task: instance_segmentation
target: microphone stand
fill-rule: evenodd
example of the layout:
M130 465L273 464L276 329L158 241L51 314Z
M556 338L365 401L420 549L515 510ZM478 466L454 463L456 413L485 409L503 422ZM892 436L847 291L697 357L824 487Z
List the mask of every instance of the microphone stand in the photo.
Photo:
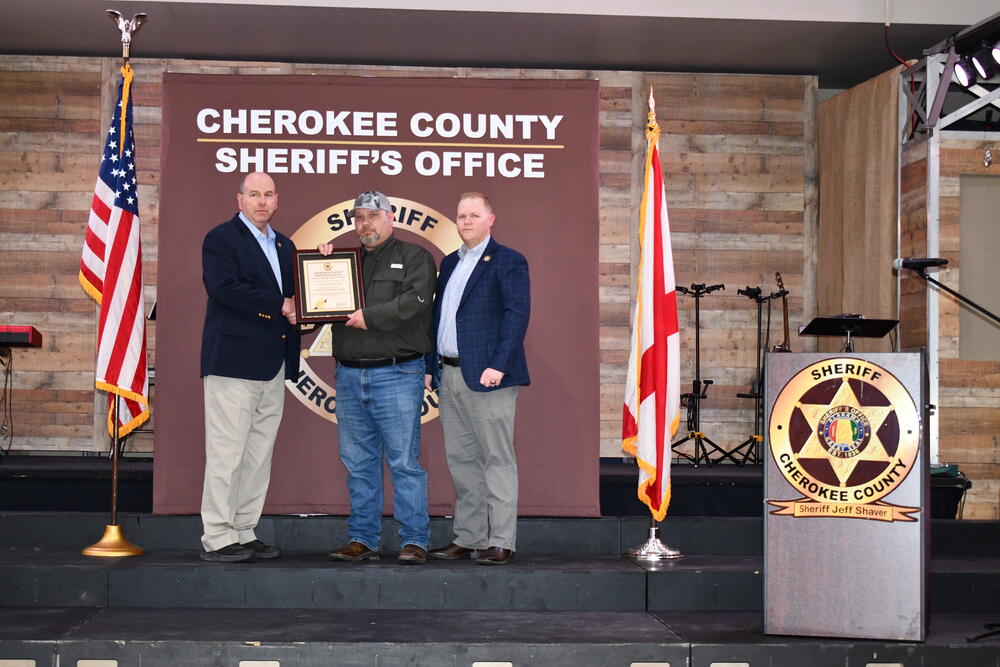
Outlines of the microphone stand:
M920 268L914 268L910 269L923 279L954 296L962 302L972 307L995 322L1000 324L1000 317L981 306L944 284L928 275L925 268Z
M733 455L743 454L739 466L747 463L758 464L762 463L761 452L761 445L763 441L764 412L763 399L764 367L767 344L763 337L762 307L764 302L769 302L786 294L785 290L762 296L762 289L758 287L752 288L748 286L744 289L739 289L737 293L750 299L756 303L757 318L755 369L749 393L736 393L738 398L754 399L754 419L753 434L730 452Z
M702 380L700 361L700 301L707 294L725 288L724 284L709 285L703 284L693 284L688 288L679 285L675 286L677 292L692 296L695 301L695 377L692 383L692 392L681 395L682 403L686 405L688 434L682 439L672 443L671 448L678 457L689 460L695 465L705 463L710 465L728 458L734 463L738 463L735 457L713 441L700 430L700 401L706 399L708 388L713 384L713 380ZM692 439L694 443L694 454L690 455L680 450L680 446ZM722 455L714 461L709 455L716 452Z

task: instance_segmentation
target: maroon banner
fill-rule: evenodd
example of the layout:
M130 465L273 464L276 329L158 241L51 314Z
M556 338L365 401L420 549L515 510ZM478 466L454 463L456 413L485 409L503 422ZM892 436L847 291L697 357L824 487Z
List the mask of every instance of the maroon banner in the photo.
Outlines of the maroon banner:
M156 354L154 509L156 513L199 513L204 466L204 419L199 357L206 296L201 280L201 243L206 231L235 215L239 181L249 171L268 171L276 181L280 203L271 224L303 249L333 239L338 247L358 246L348 212L357 193L373 188L388 194L396 209L396 236L427 248L438 261L461 245L452 219L461 193L478 190L491 198L496 216L493 237L526 255L531 269L532 310L526 345L532 384L520 391L515 438L520 478L519 511L522 515L599 516L598 116L597 81L367 78L304 76L236 76L165 74L163 88ZM349 513L345 471L339 460L329 326L304 336L299 379L287 382L286 407L274 455L265 513ZM431 514L451 514L454 496L444 454L435 393L424 395L421 460L429 473ZM387 511L391 511L390 481L386 475Z

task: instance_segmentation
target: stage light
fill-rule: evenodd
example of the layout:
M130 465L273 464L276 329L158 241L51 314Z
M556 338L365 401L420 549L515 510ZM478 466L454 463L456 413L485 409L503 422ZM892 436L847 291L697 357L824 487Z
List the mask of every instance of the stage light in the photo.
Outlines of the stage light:
M969 59L970 55L976 54L985 47L987 53L993 60L992 76L997 76L1000 71L1000 12L991 16L950 36L923 52L925 56L944 53L957 54L960 58L954 68L951 79L965 87L971 87L977 83L976 71L973 64ZM987 61L983 58L979 61L984 67L982 72L990 73L986 67Z
M971 56L970 60L976 71L980 79L984 80L992 78L997 72L995 57L999 50L995 47L990 47L985 41L981 47L974 51Z
M956 63L954 67L954 77L957 82L964 87L970 87L976 83L976 74L972 65L967 57L961 57Z

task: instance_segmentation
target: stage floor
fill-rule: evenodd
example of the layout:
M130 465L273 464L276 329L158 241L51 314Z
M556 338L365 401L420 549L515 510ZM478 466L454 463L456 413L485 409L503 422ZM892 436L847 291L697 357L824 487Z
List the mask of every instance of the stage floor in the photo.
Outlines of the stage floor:
M297 667L425 665L429 666L532 665L577 667L636 666L846 667L878 665L934 667L996 667L1000 662L1000 639L970 644L965 639L982 631L983 624L997 619L985 614L935 614L925 643L770 636L762 634L762 615L754 612L544 612L319 610L315 609L42 609L0 609L0 660L34 659L37 665L78 665L80 660L117 661L91 664L151 667L206 665L257 667Z
M1000 636L970 644L965 640L1000 618L1000 558L995 552L1000 522L934 521L934 552L929 580L929 632L925 642L763 635L760 519L734 518L667 519L663 528L687 555L676 561L642 563L620 556L623 546L635 544L646 522L630 518L520 520L526 548L504 567L482 567L471 561L433 561L418 567L398 565L388 544L383 561L360 563L331 562L325 552L344 538L343 517L264 517L261 532L289 549L279 560L242 564L203 563L197 556L198 517L124 516L125 532L148 550L136 558L89 558L79 552L100 533L101 518L88 514L0 513L0 666L157 667L184 665L223 667L436 666L717 667L1000 667ZM433 531L446 533L448 521L435 519Z
M681 560L644 564L622 557L622 552L646 540L649 516L622 511L599 518L520 518L517 556L504 567L481 567L470 561L428 563L418 568L395 564L396 524L389 516L383 523L385 560L369 563L330 562L325 553L347 540L346 517L264 515L258 529L260 538L287 550L280 560L245 564L203 563L198 557L200 517L121 512L120 521L126 536L147 550L138 558L89 558L79 552L101 535L108 513L96 511L57 511L37 506L60 494L64 503L107 487L107 460L27 461L22 469L0 464L0 483L24 509L0 511L0 667L165 667L169 665L225 667L393 667L400 665L468 667L562 666L591 667L1000 667L1000 636L968 644L986 623L1000 622L1000 522L931 520L927 641L921 642L763 635L763 530L760 467L676 466L675 494L738 516L670 516L660 525L663 540L687 554ZM615 466L602 472L602 492L634 500L634 471ZM128 461L122 475L141 501L151 469L148 461ZM433 544L451 539L449 518L431 519Z

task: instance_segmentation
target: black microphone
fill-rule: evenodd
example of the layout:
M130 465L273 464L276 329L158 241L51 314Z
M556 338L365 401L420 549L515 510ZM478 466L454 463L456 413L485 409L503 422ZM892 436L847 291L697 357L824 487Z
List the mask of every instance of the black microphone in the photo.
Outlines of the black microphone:
M899 270L904 268L918 271L922 271L928 268L940 267L948 264L948 260L943 258L898 258L893 261L892 265L894 269Z

